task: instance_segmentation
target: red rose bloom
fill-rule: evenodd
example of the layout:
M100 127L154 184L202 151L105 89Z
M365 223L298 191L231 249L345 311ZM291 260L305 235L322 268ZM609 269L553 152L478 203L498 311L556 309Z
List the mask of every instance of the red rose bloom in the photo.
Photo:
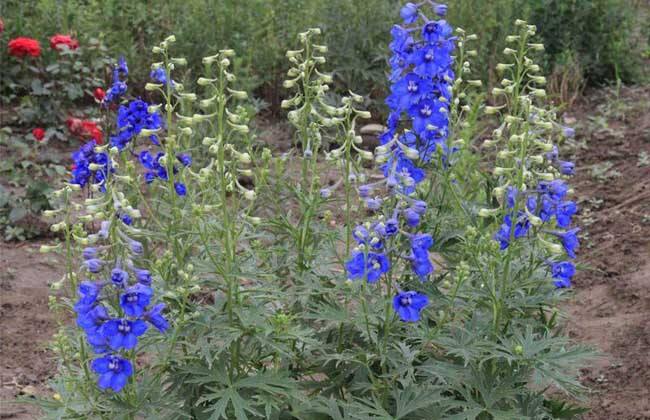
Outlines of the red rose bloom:
M81 121L81 135L84 137L89 137L95 140L98 145L103 144L103 134L101 130L95 122L87 120Z
M32 130L32 134L36 140L40 142L41 141L44 139L45 134L45 130L42 128L35 128Z
M97 100L101 102L105 98L106 94L104 90L103 89L98 87L94 90L93 94L96 100Z
M98 145L103 144L103 134L99 126L95 122L88 120L83 120L76 118L70 117L66 120L66 124L70 132L82 140L94 139Z
M75 50L78 48L79 44L77 40L73 38L69 35L56 34L50 38L50 45L52 49L59 51L63 50L63 46L67 46L71 50Z
M36 40L31 38L23 37L19 37L12 40L8 43L9 54L16 57L23 57L28 55L34 57L40 56L41 50L40 43Z

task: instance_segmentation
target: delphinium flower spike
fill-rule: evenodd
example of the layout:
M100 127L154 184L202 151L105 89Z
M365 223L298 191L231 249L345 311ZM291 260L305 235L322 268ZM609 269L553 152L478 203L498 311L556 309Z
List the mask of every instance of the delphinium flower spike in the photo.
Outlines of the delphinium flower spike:
M429 258L429 249L434 245L431 235L417 231L428 205L417 197L417 188L427 175L425 167L438 156L445 156L452 152L447 145L454 73L452 69L455 44L451 26L443 19L429 19L424 11L429 5L439 18L445 15L447 9L438 3L425 2L420 4L408 3L400 10L404 25L395 25L391 31L391 93L386 100L390 110L386 131L380 135L381 145L375 150L376 160L380 163L384 178L381 182L359 186L359 194L369 210L378 213L375 221L362 224L355 229L353 237L358 244L346 266L349 279L364 279L372 284L393 268L388 261L404 262L414 277L424 281L433 273L434 267ZM397 284L392 307L403 322L414 322L420 320L420 313L429 302L427 296L416 291L403 291ZM375 193L386 189L390 195L382 197Z
M531 41L537 29L521 20L516 23L519 30L518 34L507 37L505 41L515 44L515 48L505 48L504 55L513 57L512 62L499 64L497 68L504 76L501 82L502 87L492 90L496 97L505 97L505 105L486 108L486 112L494 114L503 112L502 123L493 133L493 138L486 142L486 146L501 145L494 172L501 186L494 190L494 195L502 202L502 222L494 237L503 251L507 253L516 241L526 238L539 241L549 253L546 260L551 275L557 287L569 287L576 268L570 260L556 261L563 253L571 259L576 257L575 252L579 245L577 234L580 229L571 227L573 217L578 211L577 204L568 198L570 190L564 179L574 174L574 163L559 159L558 146L552 143L553 138L559 136L574 136L574 130L555 123L555 113L536 103L547 96L543 87L547 80L538 74L540 67L529 56L535 52L543 50L543 45ZM526 82L515 90L514 80L522 80ZM482 211L485 216L491 211Z

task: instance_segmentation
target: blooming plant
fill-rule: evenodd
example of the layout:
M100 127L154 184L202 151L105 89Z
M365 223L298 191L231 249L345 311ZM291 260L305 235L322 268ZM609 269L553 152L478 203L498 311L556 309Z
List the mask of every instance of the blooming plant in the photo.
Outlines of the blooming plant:
M42 210L50 208L48 193L52 190L47 183L52 180L58 181L65 175L66 169L61 163L63 153L52 147L63 141L75 144L93 139L101 145L104 132L95 117L99 110L91 96L92 89L103 84L103 71L108 61L104 58L105 49L97 39L82 43L73 35L56 34L49 38L49 45L31 37L3 38L0 56L0 100L3 106L3 129L0 135L0 149L9 157L0 163L0 171L3 181L0 189L0 232L5 240L23 239L41 235L47 232L47 224L39 219Z
M367 150L357 124L371 115L363 109L364 97L353 93L338 99L327 94L334 77L325 72L327 47L318 43L319 28L300 33L298 48L286 53L291 66L284 85L292 94L281 104L295 130L295 149L279 157L257 143L250 126L251 110L232 70L235 52L226 48L203 59L204 73L196 80L197 92L187 92L178 72L188 61L173 54L175 36L155 46L147 99L129 97L127 62L119 61L102 102L107 112L105 143L87 142L73 156L75 164L69 183L55 194L61 207L49 212L66 241L43 249L58 249L66 255L67 271L50 303L56 311L76 313L76 327L62 326L53 343L61 361L53 400L40 402L49 417L298 419L367 418L415 419L568 418L580 410L558 399L561 392L574 397L582 391L575 374L586 352L560 335L557 306L574 276L578 229L570 225L577 208L566 180L573 172L573 163L561 160L554 140L571 132L555 122L555 112L545 104L544 80L532 55L544 47L534 41L535 27L518 20L518 33L506 38L508 62L496 66L504 78L493 92L496 106L482 104L481 82L472 78L471 59L477 52L467 47L477 38L445 21L447 6L427 1L405 4L399 12L402 22L391 30L389 115L374 152ZM496 127L491 138L479 145L479 116ZM89 195L81 205L73 198L77 190Z

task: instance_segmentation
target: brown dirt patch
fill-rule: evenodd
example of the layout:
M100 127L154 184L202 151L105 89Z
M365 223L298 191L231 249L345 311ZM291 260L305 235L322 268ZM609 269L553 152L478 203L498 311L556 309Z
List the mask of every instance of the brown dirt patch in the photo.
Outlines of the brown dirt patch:
M587 267L580 272L575 281L575 297L566 308L569 314L569 330L573 339L591 344L603 353L603 357L583 370L582 382L593 390L589 405L592 411L583 417L590 420L631 420L650 419L650 161L650 88L623 88L618 95L613 89L591 93L577 108L578 143L583 145L576 150L576 164L578 172L573 184L582 209L579 223L582 227L582 248L578 261Z
M60 280L62 273L61 267L57 263L58 259L50 254L39 254L40 243L35 242L13 243L8 244L0 242L0 418L23 419L36 419L38 411L35 407L8 403L19 395L43 395L47 393L47 381L55 372L56 364L46 346L56 329L56 323L48 308L49 283Z

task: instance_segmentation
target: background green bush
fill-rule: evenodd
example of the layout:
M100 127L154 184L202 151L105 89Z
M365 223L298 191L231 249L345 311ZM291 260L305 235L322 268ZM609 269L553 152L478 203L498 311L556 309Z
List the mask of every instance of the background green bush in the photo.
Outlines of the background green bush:
M43 41L54 32L74 32L82 40L94 37L104 40L113 56L124 54L132 70L132 81L143 81L147 76L151 53L147 46L155 44L172 32L177 36L180 48L193 66L188 71L196 73L201 57L227 46L238 52L237 71L244 76L246 86L277 110L283 92L280 85L285 68L284 52L296 44L296 33L310 26L321 27L330 50L329 61L335 71L337 87L371 94L375 98L380 98L385 87L385 63L390 26L397 21L400 0L392 0L241 0L6 0L0 3L0 14L5 20L5 40L20 35L35 37ZM648 30L643 21L646 8L640 0L454 0L450 4L450 22L480 36L477 69L485 69L481 79L494 81L495 76L487 73L502 57L497 43L511 31L514 18L524 18L537 25L547 47L546 71L565 78L568 72L590 84L603 84L618 78L627 83L644 81L643 51L647 48Z

